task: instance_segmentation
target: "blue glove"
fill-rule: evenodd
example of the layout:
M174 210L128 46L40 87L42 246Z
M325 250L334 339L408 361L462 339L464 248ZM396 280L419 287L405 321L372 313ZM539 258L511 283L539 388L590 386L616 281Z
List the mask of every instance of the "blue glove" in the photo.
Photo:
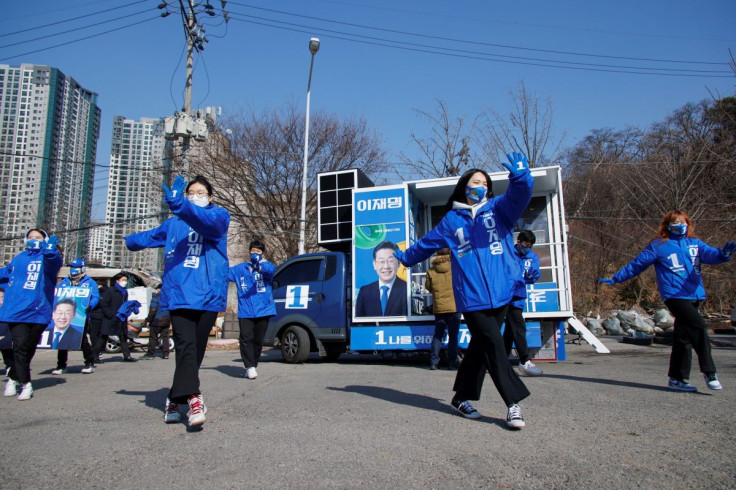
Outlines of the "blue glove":
M731 242L727 242L723 249L723 251L724 255L728 258L730 258L732 254L736 251L736 241L729 241Z
M53 236L49 237L45 243L44 244L44 249L49 251L53 251L57 250L57 248L59 241L58 236L57 238L54 234Z
M186 188L187 182L182 176L177 176L174 180L170 190L166 185L167 184L162 184L162 187L165 193L166 200L177 198L184 195L184 192Z
M605 278L601 278L600 277L599 282L603 283L607 285L611 285L615 284L615 281L613 279Z
M42 241L35 239L30 239L26 240L26 245L29 250L39 250L41 247Z
M506 155L510 163L511 164L503 163L501 164L509 171L511 176L515 176L523 174L529 170L528 160L526 156L521 153L514 152Z
M251 253L250 256L252 269L258 271L260 270L260 260L261 262L263 256L261 254Z
M404 261L405 254L403 251L399 250L395 250L393 255L402 265L406 266L405 259Z

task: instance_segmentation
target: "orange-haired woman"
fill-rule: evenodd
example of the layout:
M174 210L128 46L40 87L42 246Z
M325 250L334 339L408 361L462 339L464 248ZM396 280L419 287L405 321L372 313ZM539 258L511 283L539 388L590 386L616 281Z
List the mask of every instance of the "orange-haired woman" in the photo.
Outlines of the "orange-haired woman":
M701 263L716 264L729 261L736 248L736 241L730 241L721 249L709 246L695 236L692 222L686 213L674 210L667 213L661 221L657 237L635 258L609 279L603 278L599 280L610 285L628 280L638 275L654 263L659 292L662 299L675 318L673 342L669 368L669 388L677 391L694 392L698 389L686 381L690 375L693 347L697 353L700 368L709 389L722 390L711 354L706 323L698 311L698 305L706 298L701 273Z

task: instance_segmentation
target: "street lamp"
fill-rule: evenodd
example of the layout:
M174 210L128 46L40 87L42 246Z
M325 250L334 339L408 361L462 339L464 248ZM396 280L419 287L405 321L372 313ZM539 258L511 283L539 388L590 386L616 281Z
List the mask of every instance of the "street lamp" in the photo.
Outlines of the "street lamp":
M306 107L305 136L303 162L303 178L302 187L301 210L299 249L299 254L305 253L305 236L306 214L307 186L308 160L309 127L310 95L312 72L315 54L319 51L320 43L318 38L314 37L309 40L309 49L311 57L307 90Z

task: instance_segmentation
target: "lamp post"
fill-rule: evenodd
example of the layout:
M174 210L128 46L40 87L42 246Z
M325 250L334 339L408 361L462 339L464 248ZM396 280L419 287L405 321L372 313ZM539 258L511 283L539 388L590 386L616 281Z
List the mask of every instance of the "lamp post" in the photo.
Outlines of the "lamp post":
M299 249L299 254L305 253L305 237L306 215L307 185L308 163L308 157L310 105L310 95L312 72L315 54L319 51L320 43L318 38L312 37L309 42L309 48L311 55L308 83L307 89L306 106L305 135L303 161L303 176L302 187L301 210Z

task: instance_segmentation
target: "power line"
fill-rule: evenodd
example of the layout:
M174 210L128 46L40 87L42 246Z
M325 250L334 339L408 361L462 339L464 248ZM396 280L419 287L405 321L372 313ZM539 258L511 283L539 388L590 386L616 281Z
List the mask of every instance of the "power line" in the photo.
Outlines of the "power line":
M71 32L75 32L105 24L132 17L151 11L150 8L138 12L119 17L98 22L98 23L87 25L88 26L77 27L67 30L30 39L0 46L0 49L30 43L37 41L70 33Z
M261 7L235 2L230 2L231 4L253 9L313 20L359 28L379 31L416 37L484 46L526 51L589 57L600 58L629 60L632 61L645 61L666 63L700 64L705 65L730 66L727 62L713 62L682 60L647 58L597 54L565 51L536 48L530 48L518 46L475 41L466 40L441 36L429 35L359 24L328 19Z
M32 27L8 33L0 34L0 37L4 37L22 33L46 28L52 26L97 15L119 9L146 2L148 0L140 0L128 4L115 7L96 12L91 13L47 24Z
M233 19L251 24L307 34L319 34L324 37L357 43L422 53L442 55L451 57L529 66L534 66L575 70L627 74L681 77L718 78L733 78L733 73L729 71L695 70L673 69L646 67L618 67L614 65L605 65L565 61L543 60L506 55L482 53L418 44L360 35L310 26L294 24L288 22L265 19L267 23L244 19L235 16L254 17L242 14L233 14ZM290 25L296 27L286 27L272 24L274 23ZM368 41L358 38L369 39Z
M144 20L98 33L87 36L81 38L39 49L3 58L4 60L8 60L22 57L44 51L64 46L107 34L113 32L128 28L158 19L161 16L157 16Z

